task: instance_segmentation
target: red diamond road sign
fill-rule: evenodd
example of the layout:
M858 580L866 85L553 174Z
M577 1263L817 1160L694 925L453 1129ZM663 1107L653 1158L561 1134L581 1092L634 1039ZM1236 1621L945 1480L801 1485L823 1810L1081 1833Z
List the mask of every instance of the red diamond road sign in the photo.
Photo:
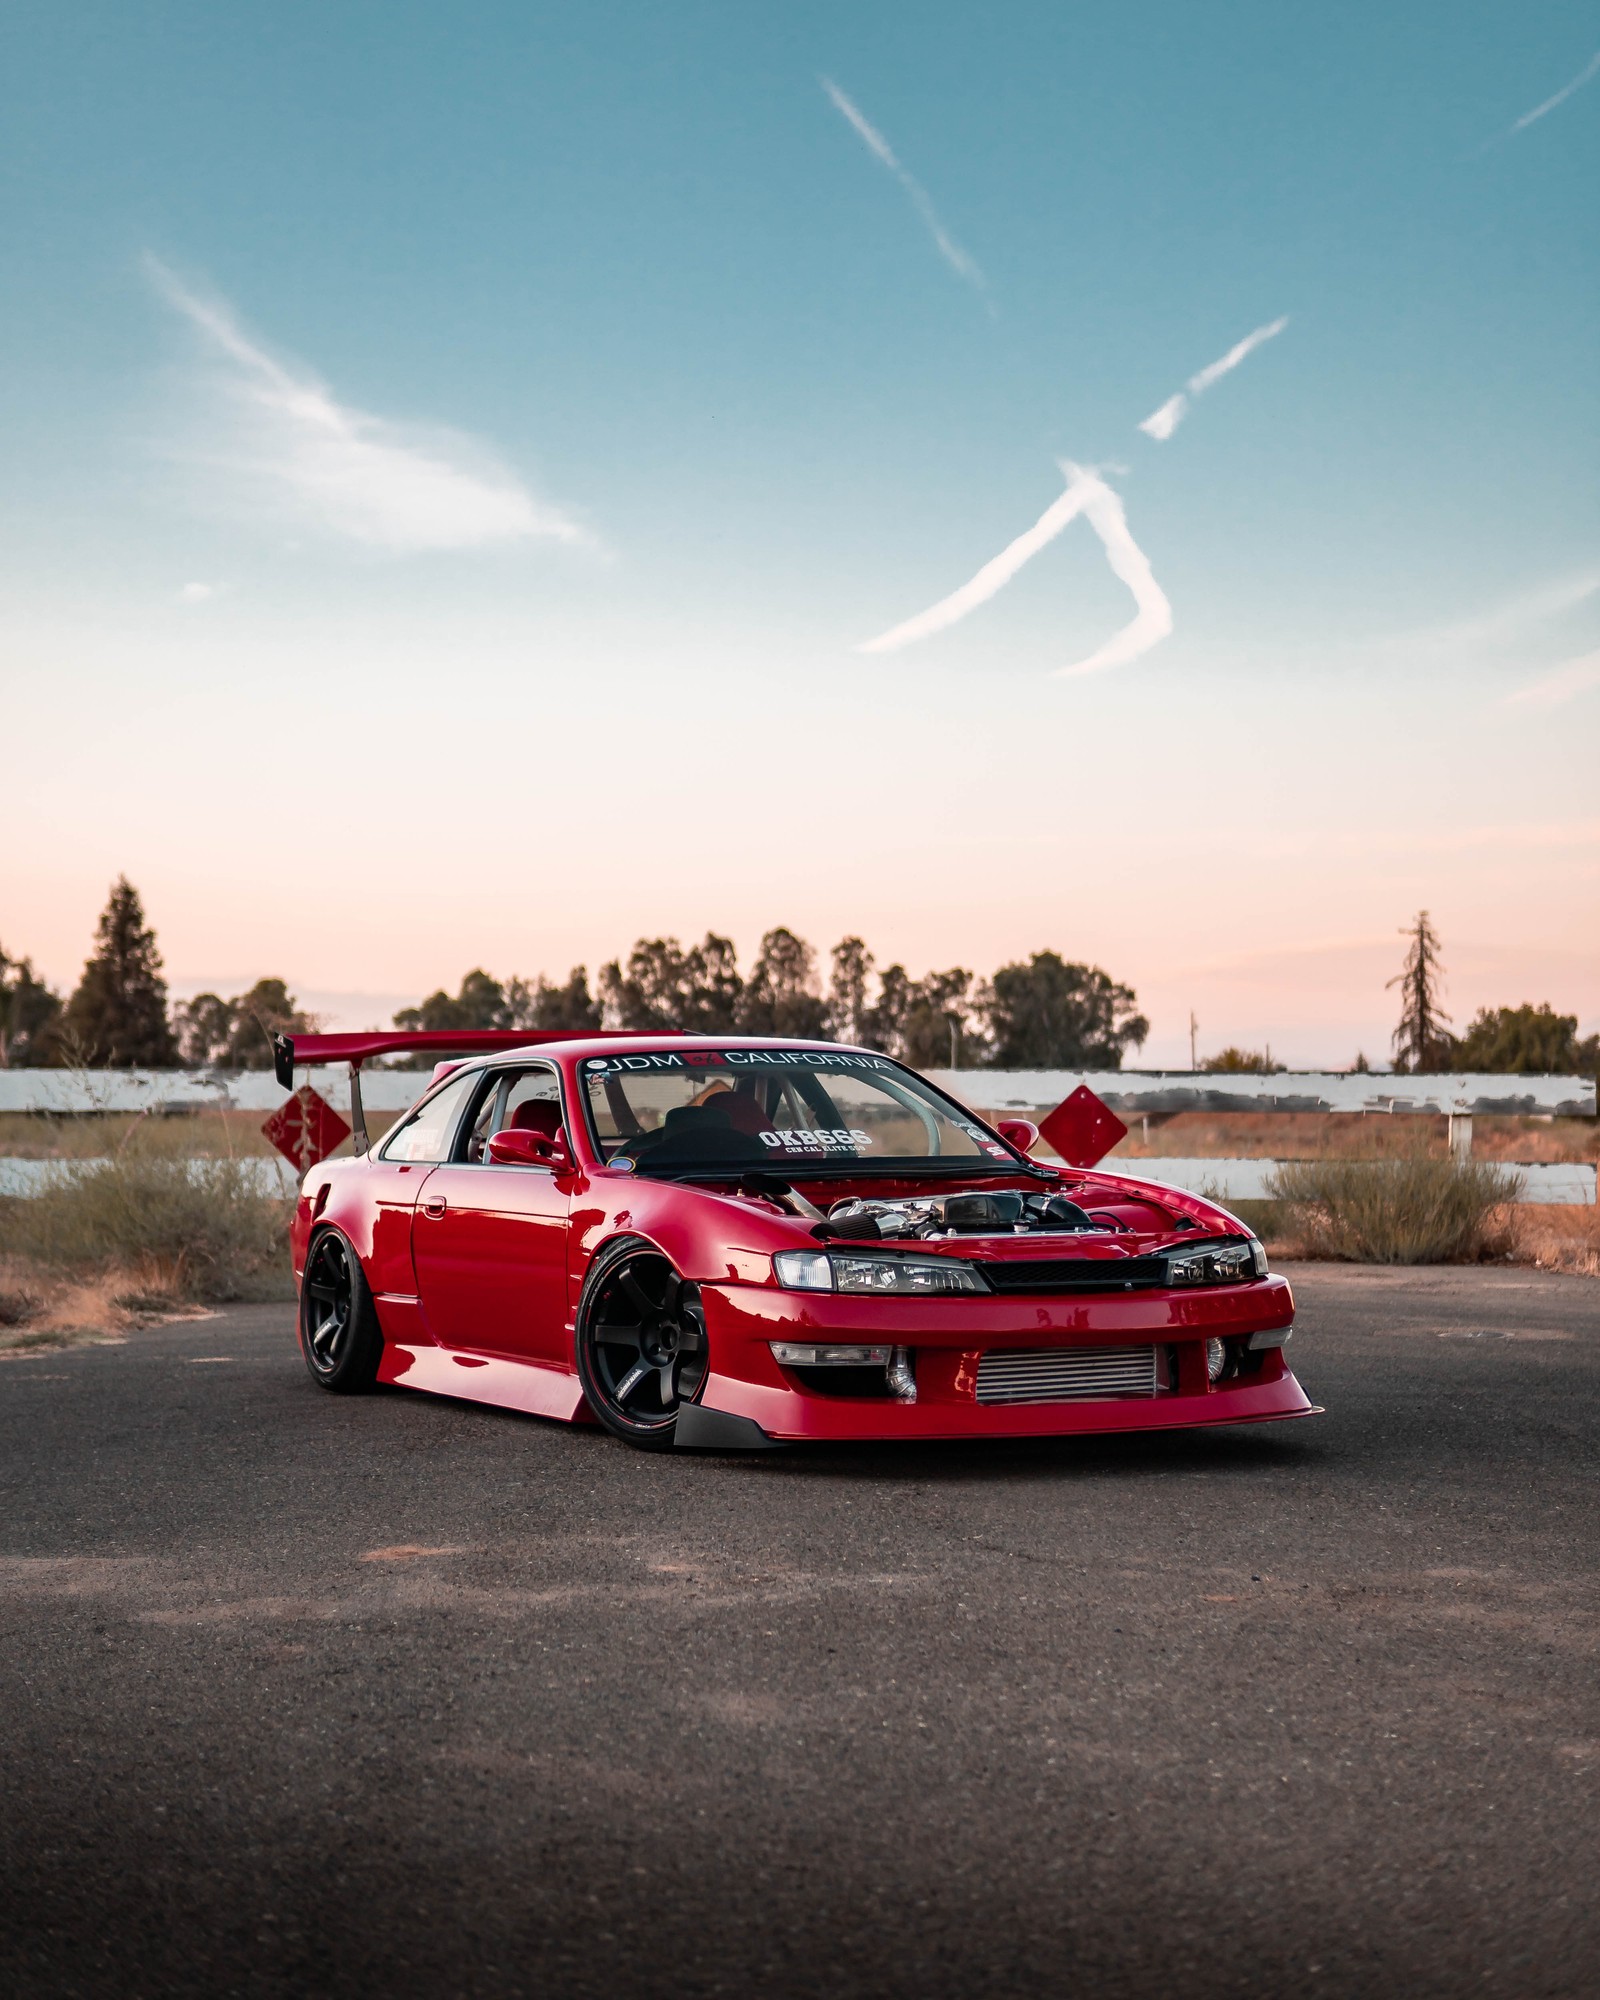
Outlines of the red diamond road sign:
M1040 1123L1041 1134L1068 1165L1084 1168L1093 1167L1126 1136L1128 1128L1087 1086L1081 1084Z
M330 1155L350 1132L350 1126L316 1090L305 1084L271 1115L262 1126L263 1133L302 1175L313 1165Z

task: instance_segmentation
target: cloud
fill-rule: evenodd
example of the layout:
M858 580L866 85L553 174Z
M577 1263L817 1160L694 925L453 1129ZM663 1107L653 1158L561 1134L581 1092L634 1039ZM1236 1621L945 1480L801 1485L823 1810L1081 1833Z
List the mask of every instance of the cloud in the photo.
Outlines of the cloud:
M277 505L337 536L396 553L466 549L532 539L584 545L593 539L578 522L534 497L516 475L474 442L453 432L409 430L341 404L319 380L274 358L244 333L225 304L198 296L155 258L146 258L147 273L164 298L199 334L224 371L225 413L222 436L209 439L199 459L243 487L249 498Z
M1188 397L1182 392L1177 392L1137 427L1158 441L1164 441L1171 436L1187 412L1189 406Z
M980 291L987 291L987 280L970 255L957 244L945 228L925 190L900 162L885 137L865 116L850 98L830 78L822 77L818 80L831 102L857 133L872 153L898 180L916 209L940 253L952 270Z
M187 583L176 593L176 601L184 605L198 605L209 601L219 593L219 586L196 581Z
M861 653L888 653L950 627L996 595L1034 555L1047 546L1081 513L1103 542L1111 569L1129 588L1139 609L1134 620L1090 657L1055 671L1062 676L1078 676L1125 664L1169 635L1173 626L1171 607L1128 528L1121 499L1092 469L1061 461L1068 487L1037 521L958 590L925 611L856 648Z
M1514 122L1504 136L1510 136L1528 127L1556 108L1600 74L1600 52L1596 52L1583 70L1552 96Z
M1289 323L1287 315L1254 330L1238 342L1221 357L1192 376L1186 385L1188 393L1178 392L1138 425L1139 429L1159 442L1170 438L1187 413L1191 398L1197 397L1238 366L1258 347L1282 332Z
M1413 652L1450 653L1488 650L1521 642L1529 627L1556 618L1582 604L1600 590L1600 572L1589 571L1554 580L1449 624L1395 635L1383 643Z
M1582 694L1600 686L1600 651L1594 651L1563 664L1502 698L1500 706L1523 706L1546 710L1561 706Z

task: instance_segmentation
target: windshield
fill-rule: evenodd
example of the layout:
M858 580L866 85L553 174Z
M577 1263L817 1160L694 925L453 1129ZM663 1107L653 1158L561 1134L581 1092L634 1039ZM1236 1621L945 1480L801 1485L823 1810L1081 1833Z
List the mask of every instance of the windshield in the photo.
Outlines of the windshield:
M862 1168L925 1169L931 1161L954 1169L1016 1165L1015 1156L988 1132L888 1058L850 1052L771 1049L688 1050L585 1059L582 1070L594 1138L606 1161L647 1171L680 1169L696 1171L854 1172Z

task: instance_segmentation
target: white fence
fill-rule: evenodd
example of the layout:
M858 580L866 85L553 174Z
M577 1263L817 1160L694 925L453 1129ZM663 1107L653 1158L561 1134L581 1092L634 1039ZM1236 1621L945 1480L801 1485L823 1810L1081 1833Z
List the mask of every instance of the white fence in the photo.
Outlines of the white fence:
M982 1113L1038 1115L1084 1083L1125 1121L1186 1111L1447 1116L1457 1157L1470 1156L1473 1116L1595 1117L1596 1083L1588 1077L1479 1074L1281 1073L1276 1075L1121 1071L1106 1072L949 1070L929 1072L931 1080ZM262 1117L282 1104L285 1094L272 1072L0 1070L0 1111L84 1115L226 1110ZM1274 1160L1117 1157L1104 1163L1107 1169L1228 1199L1262 1198ZM1594 1204L1597 1168L1589 1163L1517 1163L1523 1202ZM368 1112L401 1112L421 1093L430 1071L364 1069L361 1094ZM0 1159L0 1195L32 1192L48 1173L48 1162ZM349 1071L342 1065L298 1071L342 1114L350 1109ZM277 1173L274 1162L262 1162L262 1173Z

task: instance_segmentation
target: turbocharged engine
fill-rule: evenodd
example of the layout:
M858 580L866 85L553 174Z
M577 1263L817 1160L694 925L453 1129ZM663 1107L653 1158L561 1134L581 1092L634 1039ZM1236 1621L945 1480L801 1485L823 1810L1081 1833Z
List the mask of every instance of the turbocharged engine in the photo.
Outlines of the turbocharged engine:
M885 1200L857 1197L837 1201L827 1212L827 1227L839 1237L870 1240L938 1237L963 1234L1012 1234L1100 1232L1117 1225L1097 1219L1062 1194L1016 1190L1001 1190Z

